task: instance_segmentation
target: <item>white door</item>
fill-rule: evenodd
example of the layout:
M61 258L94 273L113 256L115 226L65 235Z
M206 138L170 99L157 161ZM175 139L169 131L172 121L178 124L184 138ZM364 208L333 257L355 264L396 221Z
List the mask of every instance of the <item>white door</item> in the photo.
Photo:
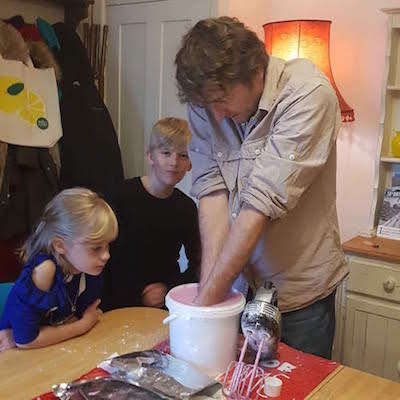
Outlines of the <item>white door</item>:
M142 175L146 169L144 154L152 125L161 117L172 116L186 118L185 107L179 103L176 93L174 58L183 35L193 24L202 19L218 15L218 0L162 0L158 1L106 0L106 16L109 27L109 35L107 57L107 72L106 99L118 136L121 148L125 178ZM190 188L190 176L186 176L179 186L186 193Z

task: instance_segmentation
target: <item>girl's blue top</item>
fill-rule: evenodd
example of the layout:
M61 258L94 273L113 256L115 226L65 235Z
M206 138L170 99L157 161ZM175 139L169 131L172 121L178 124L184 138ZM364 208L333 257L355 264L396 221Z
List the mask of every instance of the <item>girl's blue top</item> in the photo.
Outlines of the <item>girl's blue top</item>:
M86 275L86 289L75 299L79 290L80 274L74 275L70 282L66 282L61 269L52 256L43 253L39 253L27 262L17 280L9 293L0 322L0 330L12 328L14 339L17 344L31 343L38 335L42 325L57 325L61 323L73 314L80 319L87 307L100 297L102 281L102 275L96 276ZM53 283L48 293L38 289L32 281L32 273L34 268L43 262L50 259L56 264L56 271ZM74 313L72 305L76 301L76 309Z

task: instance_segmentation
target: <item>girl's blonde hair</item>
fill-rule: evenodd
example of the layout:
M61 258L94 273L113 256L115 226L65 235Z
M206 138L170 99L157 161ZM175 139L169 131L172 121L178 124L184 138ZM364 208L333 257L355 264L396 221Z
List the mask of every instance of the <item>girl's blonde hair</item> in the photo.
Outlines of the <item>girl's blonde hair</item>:
M167 117L159 120L153 127L151 133L148 149L151 153L154 149L168 146L177 149L187 148L191 139L191 135L187 121L183 119L172 117Z
M111 242L117 237L118 231L118 225L116 217L113 211L106 201L101 198L95 193L88 189L78 187L64 190L58 194L48 203L40 220L35 230L29 237L20 251L20 256L24 264L35 255L40 252L44 252L54 257L65 271L65 266L60 258L60 255L56 252L52 244L54 238L58 237L70 243L73 239L82 238L86 242L94 244L102 242Z

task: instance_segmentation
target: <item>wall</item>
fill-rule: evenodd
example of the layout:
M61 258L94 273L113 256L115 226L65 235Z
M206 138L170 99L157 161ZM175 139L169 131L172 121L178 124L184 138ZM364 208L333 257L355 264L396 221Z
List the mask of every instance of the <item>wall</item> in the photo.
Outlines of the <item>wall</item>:
M381 8L400 7L400 0L338 0L332 1L310 0L253 0L244 2L243 0L222 0L222 9L224 14L239 17L264 40L263 24L274 21L294 19L324 19L331 20L331 62L334 78L345 100L355 111L355 122L342 125L338 140L338 160L337 203L340 227L343 241L357 235L359 231L374 226L370 214L372 207L372 195L374 183L375 163L381 106L380 99L383 79L386 37L386 15L380 11Z

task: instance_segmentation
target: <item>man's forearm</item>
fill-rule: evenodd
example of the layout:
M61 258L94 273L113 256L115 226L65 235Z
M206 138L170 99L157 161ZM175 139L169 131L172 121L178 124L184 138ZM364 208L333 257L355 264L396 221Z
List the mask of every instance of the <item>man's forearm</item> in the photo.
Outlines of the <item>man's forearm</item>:
M199 210L199 224L200 230L202 251L201 264L201 275L200 284L203 285L207 279L217 260L221 252L229 232L229 223L228 196L226 191L219 191L200 199Z
M203 284L198 297L196 303L203 306L215 304L222 301L237 277L242 271L253 251L267 223L267 217L255 209L246 207L242 209L232 226L227 239L213 269L206 280Z

